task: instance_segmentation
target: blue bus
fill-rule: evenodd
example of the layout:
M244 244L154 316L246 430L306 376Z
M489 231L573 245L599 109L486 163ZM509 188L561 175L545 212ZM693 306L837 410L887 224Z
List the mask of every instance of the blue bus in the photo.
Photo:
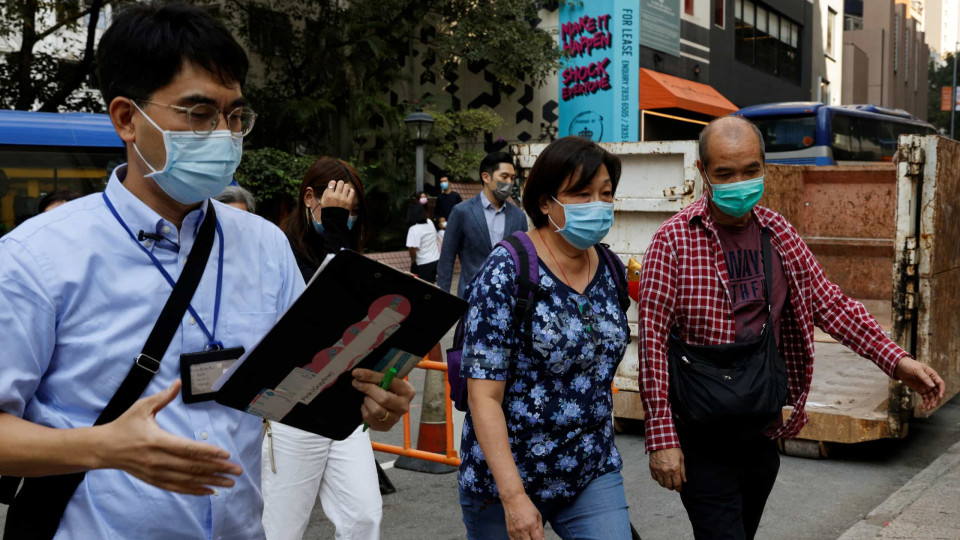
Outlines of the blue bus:
M808 165L840 165L892 161L897 148L899 135L908 134L936 134L934 126L913 116L904 110L865 105L828 106L818 102L784 102L751 106L740 109L735 115L751 120L758 126L764 138L767 162L772 163Z
M108 116L104 114L76 113L47 113L7 110L0 110L0 237L26 219L36 214L39 199L50 192L61 189L67 189L84 195L103 190L113 168L126 160L124 144L116 133Z

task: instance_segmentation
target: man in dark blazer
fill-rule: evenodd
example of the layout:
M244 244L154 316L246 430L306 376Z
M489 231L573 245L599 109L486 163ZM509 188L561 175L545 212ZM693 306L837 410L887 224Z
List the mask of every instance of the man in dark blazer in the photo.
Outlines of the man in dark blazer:
M515 231L527 231L527 220L523 211L515 205L506 202L511 195L516 174L512 160L508 153L498 152L487 155L480 164L480 172L483 188L480 194L454 207L450 214L444 235L438 269L438 284L444 291L449 291L456 257L460 256L461 270L457 294L464 298L466 288L496 244Z

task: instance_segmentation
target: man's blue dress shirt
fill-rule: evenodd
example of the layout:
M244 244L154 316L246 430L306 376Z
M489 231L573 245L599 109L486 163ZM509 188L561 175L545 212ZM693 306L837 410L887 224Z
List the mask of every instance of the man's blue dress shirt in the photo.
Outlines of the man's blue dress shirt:
M109 211L100 192L28 220L0 240L0 410L42 425L60 428L90 427L122 382L150 332L172 289L152 262ZM66 509L56 539L262 539L260 480L261 419L210 401L186 406L179 396L156 416L159 426L172 434L225 448L244 470L233 488L220 488L213 496L188 496L157 489L120 470L90 470ZM249 351L302 291L304 284L285 235L272 224L254 215L214 202L224 238L222 297L216 336L227 347L243 346ZM184 217L182 232L133 195L120 183L127 172L123 165L113 172L105 193L135 236L140 229L162 235L170 241L142 241L175 280L180 276L208 203ZM144 396L155 394L179 378L180 354L203 351L208 340L188 311ZM219 243L215 240L204 275L191 304L208 328L213 324Z

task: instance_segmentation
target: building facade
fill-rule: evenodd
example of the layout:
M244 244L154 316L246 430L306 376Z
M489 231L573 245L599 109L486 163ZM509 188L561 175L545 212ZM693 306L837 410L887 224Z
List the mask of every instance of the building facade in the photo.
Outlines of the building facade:
M847 8L852 16L862 17L862 28L843 31L844 55L844 104L862 103L861 98L866 95L866 103L887 107L903 109L917 117L925 120L927 116L928 93L929 49L917 20L908 16L908 5L892 0L872 0L851 6L855 2L847 2Z
M926 0L925 8L923 12L924 18L923 29L926 35L926 42L934 55L941 59L948 53L954 52L960 37L960 0Z
M763 103L787 101L819 101L831 104L841 104L844 81L842 65L844 0L674 0L675 4L665 3L679 12L679 31L675 42L652 47L641 39L638 49L640 70L677 78L670 80L706 93L713 92L733 104L733 109ZM428 99L439 96L463 107L488 106L505 118L503 129L489 137L485 147L489 151L504 149L509 143L550 141L559 131L560 77L537 88L527 85L516 88L505 88L492 82L481 66L464 64L455 75L455 80L440 79L422 84L417 59L411 58L409 64L411 85L396 94L395 99ZM644 138L661 138L664 131L670 131L672 137L689 138L694 137L704 122L717 115L711 108L676 107L662 112L695 121L695 125L673 124ZM541 26L560 38L560 6L555 4L540 10ZM637 0L638 11L642 20L650 3L646 0ZM642 77L639 89L642 103L646 88Z

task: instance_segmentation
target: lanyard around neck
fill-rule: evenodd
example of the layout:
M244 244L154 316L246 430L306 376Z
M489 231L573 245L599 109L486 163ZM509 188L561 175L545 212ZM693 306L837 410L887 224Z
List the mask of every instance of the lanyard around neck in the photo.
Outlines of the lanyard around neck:
M218 264L213 322L212 331L208 329L192 306L188 306L189 311L208 339L207 350L223 349L223 344L215 339L221 297L224 251L223 233L218 219L215 223L217 232L219 253ZM136 244L150 259L172 288L176 282L164 268L161 263L152 252L144 247L137 239L112 204L105 191L102 196L112 214Z

